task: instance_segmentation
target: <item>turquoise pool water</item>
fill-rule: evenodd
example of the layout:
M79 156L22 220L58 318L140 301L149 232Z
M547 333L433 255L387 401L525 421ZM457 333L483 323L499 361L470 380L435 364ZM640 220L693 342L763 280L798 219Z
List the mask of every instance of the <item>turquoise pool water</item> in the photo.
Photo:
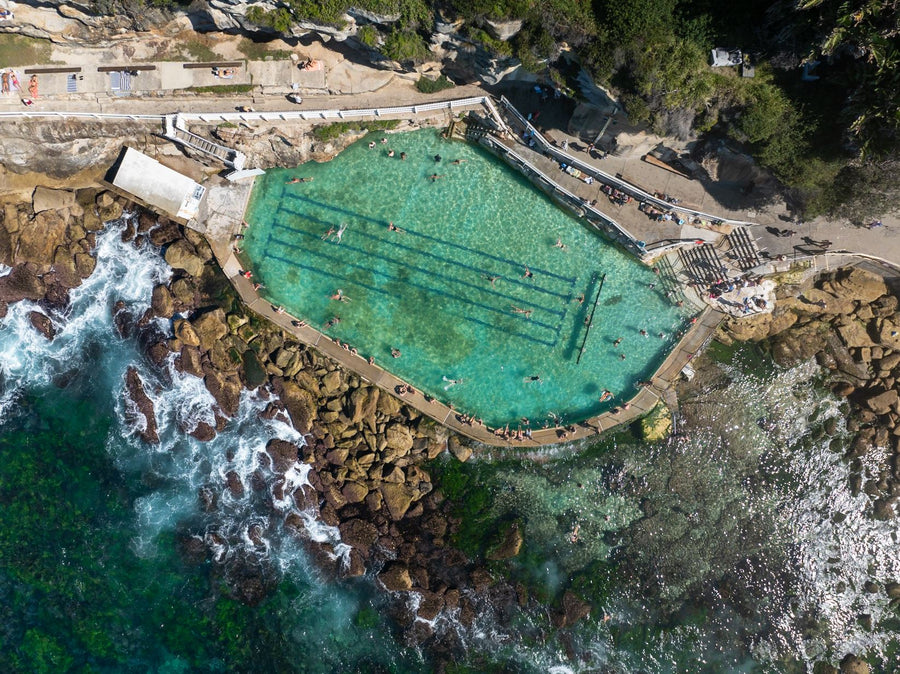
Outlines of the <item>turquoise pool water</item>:
M265 286L261 291L272 302L328 334L350 344L414 386L495 426L530 418L533 428L558 416L569 422L584 419L634 394L636 382L648 377L663 360L687 320L685 309L676 308L654 273L561 209L516 172L478 146L442 139L434 129L388 135L384 145L376 134L354 144L329 163L308 163L296 169L274 169L257 179L246 215L245 263ZM599 291L599 302L585 343L586 322ZM616 400L601 404L598 397L605 388L616 394ZM311 182L289 183L292 177L313 178ZM330 299L341 289L346 302Z

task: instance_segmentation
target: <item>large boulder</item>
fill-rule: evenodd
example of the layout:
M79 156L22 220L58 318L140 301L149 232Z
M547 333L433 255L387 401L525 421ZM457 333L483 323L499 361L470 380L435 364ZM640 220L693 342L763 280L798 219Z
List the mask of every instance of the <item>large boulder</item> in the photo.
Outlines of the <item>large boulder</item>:
M420 496L420 492L407 484L403 483L381 483L379 487L384 504L387 508L391 518L396 521L401 520L409 509L413 501Z
M222 413L228 417L234 417L237 413L239 408L241 388L240 382L217 371L210 371L204 378L204 383L207 389L215 400Z
M317 416L317 408L316 399L312 394L291 381L285 381L276 386L276 392L282 400L294 426L301 433L309 433Z
M278 439L271 439L265 448L272 461L273 471L280 473L284 473L297 462L298 458L299 448L292 443Z
M865 303L872 302L888 292L884 279L879 275L872 272L857 268L839 270L834 278L822 282L822 289L826 290L839 298L847 298Z
M76 203L76 192L68 190L56 189L40 186L35 188L32 197L32 208L35 213L51 210L60 210L66 208L78 207Z
M216 309L202 314L190 322L200 341L200 347L204 350L209 350L228 333L228 328L225 313L220 307Z
M399 562L389 562L378 575L378 579L388 591L409 591L412 587L412 579L410 575L408 567L404 564Z
M202 275L204 265L204 261L198 254L193 245L184 239L181 239L171 244L166 250L165 257L166 262L174 269L182 269L192 276L198 277Z
M561 628L570 626L589 615L592 607L586 602L572 592L567 590L564 594L559 612L555 614L553 620L556 627Z
M891 389L880 394L867 398L865 403L868 408L877 415L881 415L886 414L896 409L900 397L895 389Z
M409 428L403 424L396 422L386 427L385 432L386 447L399 455L407 454L412 447L414 442L412 434Z
M349 414L352 424L356 424L363 420L373 416L377 406L380 390L375 387L361 387L351 392L349 401L350 403Z
M174 313L174 300L168 287L164 285L158 285L153 289L151 301L151 306L155 315L164 318L171 318Z
M50 318L44 313L37 311L31 311L29 316L32 326L46 338L51 341L56 335L56 331Z
M35 301L40 300L44 296L46 289L43 281L38 275L36 267L30 264L21 264L14 267L10 273L0 278L0 301L11 304L25 299Z
M200 346L200 338L189 321L185 319L178 319L174 325L174 331L175 337L179 339L183 344L194 347Z
M864 660L853 654L848 654L840 661L840 670L841 674L869 674L870 670L869 666Z
M368 556L369 551L372 545L377 541L379 534L377 528L371 523L365 520L359 519L352 519L341 523L339 527L342 542L359 550L364 556Z
M33 262L39 265L44 265L52 263L57 248L65 244L68 224L67 220L59 211L45 211L35 215L33 219L18 232L18 248L16 252L16 260L23 262Z
M837 326L837 332L840 337L842 342L849 348L875 347L875 343L868 333L866 324L856 320L850 320L845 324Z

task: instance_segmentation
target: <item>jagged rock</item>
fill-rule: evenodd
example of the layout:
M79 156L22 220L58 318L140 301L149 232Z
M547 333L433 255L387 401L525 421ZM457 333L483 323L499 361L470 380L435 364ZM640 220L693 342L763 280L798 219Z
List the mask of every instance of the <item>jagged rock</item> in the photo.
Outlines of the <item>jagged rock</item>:
M361 553L355 549L351 549L348 555L348 562L346 567L343 571L343 576L348 578L364 576L366 570L365 565L365 561Z
M215 428L206 422L200 420L192 430L188 431L189 435L202 442L208 442L212 440L216 437L217 433Z
M75 253L74 260L75 271L81 279L86 279L92 274L96 266L96 260L92 255L85 253Z
M197 277L201 276L204 268L204 262L197 252L193 245L185 239L179 239L173 243L166 249L165 258L166 262L174 269L182 269L192 276Z
M316 401L312 394L291 381L282 381L276 388L276 392L284 404L295 428L301 433L309 433L317 416L317 406Z
M866 325L856 320L852 320L845 324L837 326L836 330L842 341L848 348L856 348L871 347L876 344L869 335L867 331Z
M499 40L506 41L513 37L521 31L524 21L519 19L504 21L493 21L486 18L485 25L489 33L495 38Z
M20 264L15 266L9 274L0 278L0 301L11 304L25 299L35 301L41 299L46 291L45 284L38 275L36 267L31 264Z
M344 484L341 490L342 494L348 503L359 503L366 499L366 498L369 493L369 489L364 485L358 482L351 481Z
M272 461L272 468L274 472L280 473L284 473L296 463L298 459L299 448L292 443L278 439L271 439L266 446L266 450Z
M55 337L56 331L50 318L43 313L38 311L31 311L29 315L30 321L33 327L44 336L47 340L51 341Z
M328 373L321 379L323 393L327 396L331 396L341 388L341 372L338 370L334 370Z
M378 575L378 579L388 591L407 591L412 589L412 580L410 576L408 566L399 562L389 562Z
M394 521L398 521L402 519L409 509L412 503L420 494L420 492L406 484L382 483L379 487L385 505L391 517Z
M833 279L824 281L821 285L823 289L830 292L838 297L844 297L866 303L872 302L889 292L884 280L880 275L858 268L845 269L838 271Z
M487 558L494 561L509 559L518 555L521 549L523 542L523 536L521 532L519 523L515 521L506 527L500 540L497 544L488 551Z
M856 390L855 386L847 382L838 382L832 386L832 392L836 395L843 397L847 397L853 394Z
M224 311L220 308L203 313L191 321L192 326L199 339L199 346L204 350L209 350L224 337L228 334L228 328Z
M77 205L76 200L76 193L73 191L60 189L56 189L40 186L35 188L32 197L32 208L35 213L51 210L59 210L69 208Z
M135 367L128 367L125 379L126 391L134 407L126 406L126 419L129 424L138 423L138 416L143 417L143 427L139 432L142 439L149 443L158 444L159 440L154 405L144 390L142 381Z
M350 519L340 524L339 527L342 542L359 550L364 556L368 556L370 548L378 538L379 534L377 528L370 522L360 519Z
M181 370L197 377L204 377L201 364L201 359L199 349L195 346L184 344L180 351L180 364Z
M427 591L423 591L416 611L418 617L423 620L428 621L433 621L443 609L445 605L443 596L434 592Z
M164 285L158 285L153 289L151 301L151 307L155 315L164 318L171 318L174 313L174 300L168 287Z
M349 414L352 424L357 424L362 420L372 417L377 406L380 390L374 387L361 387L353 391L350 395L350 405Z
M865 403L871 411L878 415L886 414L896 407L900 398L896 390L890 389L888 391L866 399Z
M29 223L18 232L18 248L16 252L16 262L33 262L39 265L50 264L53 260L56 249L66 243L67 219L58 211L45 211L35 215Z
M385 439L387 447L400 453L405 454L411 450L413 445L413 438L410 429L401 423L395 422L386 427L385 432Z
M894 507L895 499L891 498L890 499L884 498L875 500L873 504L873 516L875 519L884 521L894 519L896 515Z
M175 321L174 328L175 337L179 339L183 344L194 347L200 347L200 339L190 322L185 319L179 319Z
M239 408L241 387L239 382L216 371L210 371L204 378L204 383L207 389L216 401L219 408L226 417L234 417L237 413Z
M242 497L244 493L244 487L239 475L234 471L232 470L227 472L225 476L227 488L234 498L238 498Z

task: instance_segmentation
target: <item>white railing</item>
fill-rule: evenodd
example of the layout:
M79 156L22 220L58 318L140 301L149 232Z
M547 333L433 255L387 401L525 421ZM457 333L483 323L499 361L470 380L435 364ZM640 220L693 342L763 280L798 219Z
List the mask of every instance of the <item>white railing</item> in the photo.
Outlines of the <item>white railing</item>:
M501 96L500 102L508 112L516 118L542 148L557 159L590 175L605 183L624 191L643 201L649 202L668 211L675 211L710 221L744 225L754 225L750 222L729 219L676 205L661 199L624 180L611 175L565 152L548 142L537 130L505 97Z
M525 159L509 148L490 137L486 136L478 140L484 144L489 145L510 159L521 168L538 177L555 192L568 198L571 206L582 210L607 224L624 239L624 243L642 258L648 253L638 240L618 223L604 213L598 210L573 193L561 186L540 170L531 164Z
M92 119L100 121L115 120L132 120L163 121L166 116L161 114L153 115L123 114L57 111L18 111L14 112L0 112L0 120L9 119L34 118L50 117L59 118L75 118Z

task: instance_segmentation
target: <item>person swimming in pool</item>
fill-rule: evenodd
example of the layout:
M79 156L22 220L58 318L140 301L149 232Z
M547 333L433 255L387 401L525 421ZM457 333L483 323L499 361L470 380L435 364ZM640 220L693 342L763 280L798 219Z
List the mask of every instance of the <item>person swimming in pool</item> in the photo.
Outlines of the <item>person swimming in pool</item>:
M462 384L465 380L461 378L457 379L453 379L449 378L445 375L443 377L443 381L447 382L447 385L443 387L445 391L457 384Z
M438 174L434 173L428 178L433 182L445 176Z
M330 227L327 231L321 238L323 240L327 240L337 231L332 227Z
M461 165L461 164L466 162L468 160L460 159L456 159L451 162L451 164L456 165Z
M514 305L510 305L510 307L514 313L523 315L527 318L530 318L534 310L520 308Z
M331 295L329 299L338 301L346 303L351 301L351 299L345 296L342 289L337 289L335 293Z
M529 269L527 265L525 265L524 268L523 278L533 278L533 272Z
M342 223L340 227L334 236L334 241L337 243L341 243L343 235L347 227L347 223Z
M613 398L614 396L609 390L605 389L604 388L599 398L599 402L604 402L609 400Z
M542 378L538 375L532 375L527 377L522 381L529 382L533 382L542 383Z
M482 277L490 282L492 288L496 287L495 286L495 282L501 278L501 276L497 275L493 275L483 274Z
M406 233L402 229L396 226L393 222L389 222L389 223L388 227L389 231L401 233Z

